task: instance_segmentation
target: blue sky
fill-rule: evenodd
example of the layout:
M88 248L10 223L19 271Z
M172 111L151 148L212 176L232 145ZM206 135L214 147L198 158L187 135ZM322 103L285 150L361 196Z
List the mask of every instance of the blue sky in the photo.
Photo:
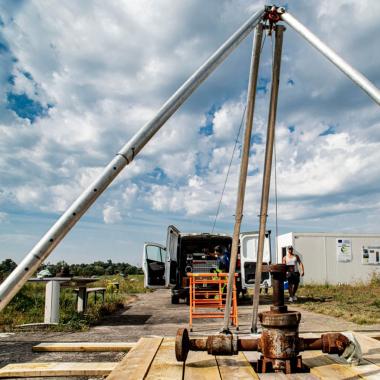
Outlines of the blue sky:
M0 259L11 257L17 262L21 259L135 132L150 119L165 101L222 42L264 2L236 0L198 0L116 1L107 2L31 1L5 1L0 4L0 245ZM140 263L144 240L164 243L168 224L173 224L186 231L211 231L213 222L244 108L252 41L250 36L176 113L89 211L48 259L49 261L88 262L99 259ZM280 233L292 231L337 231L380 232L377 223L380 205L379 186L380 132L379 107L288 27L284 42L276 142ZM371 80L380 88L380 58L377 47L379 1L311 1L288 2L289 11ZM271 38L267 37L263 48L243 226L244 230L257 230L271 65ZM232 165L216 229L220 232L232 232L241 146L240 141ZM272 230L275 222L272 185L272 199L268 223Z

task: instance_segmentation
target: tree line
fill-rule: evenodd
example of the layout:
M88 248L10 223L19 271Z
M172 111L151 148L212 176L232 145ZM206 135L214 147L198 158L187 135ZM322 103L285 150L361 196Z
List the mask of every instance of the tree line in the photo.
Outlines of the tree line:
M88 277L93 276L112 275L121 274L119 275L142 274L142 269L127 263L115 263L110 260L104 261L97 261L87 264L84 263L80 264L69 264L65 261L61 261L54 264L48 262L40 266L36 273L38 273L43 270L48 270L52 276L83 276ZM6 259L0 263L0 281L6 278L13 270L18 265L11 259Z

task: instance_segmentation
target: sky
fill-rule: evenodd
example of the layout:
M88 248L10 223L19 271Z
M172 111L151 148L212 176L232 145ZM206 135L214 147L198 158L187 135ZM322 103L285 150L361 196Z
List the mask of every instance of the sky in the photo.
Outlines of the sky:
M151 118L178 87L254 12L266 3L262 1L224 0L187 0L35 1L9 0L0 4L0 260L11 258L18 263L84 189L91 183L125 143ZM186 232L211 232L224 182L228 179L214 231L232 234L243 136L237 137L245 107L252 42L251 34L170 119L104 193L46 261L76 263L110 259L140 265L144 241L165 243L167 226L171 224ZM380 131L379 108L374 102L288 26L284 40L276 131L277 217L279 235L290 231L379 232L378 219L380 208ZM323 0L316 2L301 0L277 3L289 11L378 87L380 83L380 56L378 46L380 2L373 0ZM257 231L271 78L272 38L267 36L263 45L242 230ZM276 232L274 175L272 181L268 228ZM232 156L231 172L226 176Z

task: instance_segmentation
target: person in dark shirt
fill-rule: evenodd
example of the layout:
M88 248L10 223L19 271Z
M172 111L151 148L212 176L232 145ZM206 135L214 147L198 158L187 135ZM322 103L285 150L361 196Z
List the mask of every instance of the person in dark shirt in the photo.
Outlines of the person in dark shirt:
M214 250L216 256L217 262L217 267L218 271L223 273L227 273L229 272L230 260L230 254L228 250L224 247L220 246L216 246Z

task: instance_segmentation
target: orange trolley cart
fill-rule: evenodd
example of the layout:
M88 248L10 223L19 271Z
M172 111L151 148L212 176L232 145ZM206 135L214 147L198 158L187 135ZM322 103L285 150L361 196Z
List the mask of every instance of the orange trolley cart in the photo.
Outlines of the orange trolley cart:
M192 331L193 319L203 319L224 318L224 308L226 300L226 291L228 280L228 273L188 273L189 281L190 314L189 325L190 331ZM236 288L236 278L238 275L236 273L233 285L231 312L230 316L232 325L238 329L237 293Z

